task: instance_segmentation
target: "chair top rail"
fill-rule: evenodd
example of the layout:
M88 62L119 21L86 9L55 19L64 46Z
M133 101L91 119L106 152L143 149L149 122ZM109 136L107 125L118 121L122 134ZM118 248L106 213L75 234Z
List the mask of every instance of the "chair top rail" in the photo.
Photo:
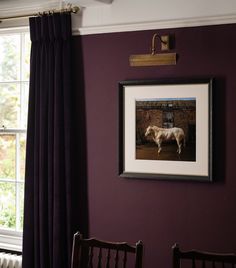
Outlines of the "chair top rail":
M216 261L221 262L236 263L236 255L232 253L224 253L226 254L220 253L214 253L202 251L192 250L191 251L181 252L181 258L187 259L191 258L197 260L197 259L202 260Z
M130 245L126 242L113 242L101 240L99 240L95 238L91 238L87 239L81 239L77 240L77 243L84 247L90 247L105 248L113 250L122 250L128 252L135 253L136 251L136 246L138 246L142 245L142 241L138 241L135 246ZM79 235L81 234L77 234L75 236Z
M179 245L175 245L173 248L174 251L176 255L178 255L183 259L188 259L203 260L208 261L221 262L235 264L236 262L236 254L232 253L219 253L215 252L201 251L193 249L188 251L181 251L178 246Z
M91 238L89 239L85 239L78 241L78 245L79 244L86 247L90 247L105 248L113 250L123 250L127 252L135 253L136 251L136 247L134 246L129 245L125 242L111 242L107 241L99 240L95 238Z

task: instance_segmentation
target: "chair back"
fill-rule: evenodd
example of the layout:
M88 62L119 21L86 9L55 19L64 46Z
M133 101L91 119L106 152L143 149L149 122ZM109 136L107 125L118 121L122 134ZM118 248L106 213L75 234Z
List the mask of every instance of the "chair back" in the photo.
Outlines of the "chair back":
M74 235L72 253L71 268L110 268L112 267L117 268L119 267L128 268L132 267L137 268L142 268L142 264L143 246L142 241L138 241L135 245L130 245L125 242L111 242L95 239L97 238L83 239L81 234L78 232Z
M173 268L183 268L187 267L196 268L228 268L236 268L236 255L233 253L220 253L210 252L195 250L185 251L181 251L177 243L172 247L173 259Z

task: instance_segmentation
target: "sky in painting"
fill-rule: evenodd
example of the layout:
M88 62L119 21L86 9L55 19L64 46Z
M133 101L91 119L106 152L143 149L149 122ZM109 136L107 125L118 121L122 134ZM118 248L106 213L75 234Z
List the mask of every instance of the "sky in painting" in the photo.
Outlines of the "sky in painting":
M136 99L136 101L177 101L175 100L180 101L196 100L196 98L190 97L188 98L148 98L140 99Z

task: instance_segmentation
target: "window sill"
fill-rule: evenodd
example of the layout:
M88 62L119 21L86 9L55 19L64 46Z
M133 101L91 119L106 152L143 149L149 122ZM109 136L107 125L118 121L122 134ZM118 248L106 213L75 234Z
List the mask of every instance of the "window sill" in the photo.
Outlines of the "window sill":
M11 251L23 252L22 251L22 233L15 232L9 231L4 231L4 233L1 229L0 234L0 249L5 249Z

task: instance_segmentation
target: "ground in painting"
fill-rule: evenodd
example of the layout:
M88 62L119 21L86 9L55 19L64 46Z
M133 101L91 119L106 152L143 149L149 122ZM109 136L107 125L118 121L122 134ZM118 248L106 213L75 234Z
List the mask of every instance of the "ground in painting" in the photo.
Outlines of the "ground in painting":
M137 145L136 148L136 159L153 160L160 160L181 161L196 161L196 148L195 144L191 143L192 144L186 144L186 145L182 150L181 154L177 154L177 144L175 143L168 143L162 144L162 150L160 154L158 156L158 148L156 144L154 143L148 143L144 145Z

